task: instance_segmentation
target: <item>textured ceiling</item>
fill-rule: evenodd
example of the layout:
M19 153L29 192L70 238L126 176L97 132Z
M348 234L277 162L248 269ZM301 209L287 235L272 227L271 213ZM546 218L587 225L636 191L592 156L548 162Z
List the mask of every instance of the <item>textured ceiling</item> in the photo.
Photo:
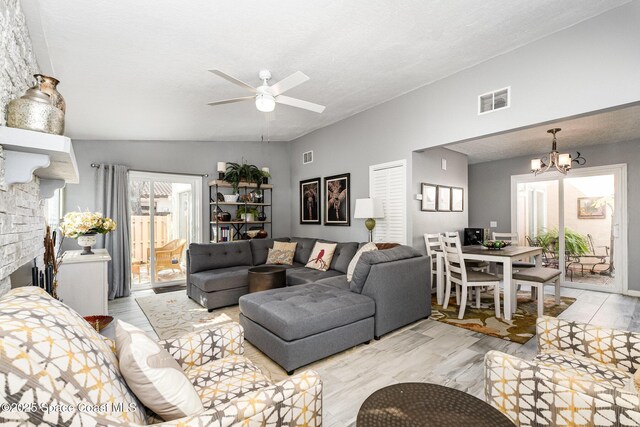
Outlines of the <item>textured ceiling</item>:
M354 114L628 2L624 0L456 0L440 1L404 0L400 2L375 0L323 1L284 0L273 2L250 0L240 2L201 0L178 1L158 0L68 0L64 1L22 0L41 69L61 80L60 91L67 100L67 135L77 139L215 140L259 140L263 135L273 140L290 140ZM205 103L248 94L206 70L218 68L256 86L259 69L270 69L274 82L300 69L312 79L286 94L328 106L322 115L281 105L271 115L260 114L250 102L214 107Z
M563 130L557 134L558 151L562 153L578 150L582 147L591 145L610 144L640 139L640 104L627 107L576 118L567 119L506 133L500 134L449 145L446 148L468 155L469 164L480 163L490 161L532 155L532 159L551 152L552 136L545 131L549 129L558 127Z

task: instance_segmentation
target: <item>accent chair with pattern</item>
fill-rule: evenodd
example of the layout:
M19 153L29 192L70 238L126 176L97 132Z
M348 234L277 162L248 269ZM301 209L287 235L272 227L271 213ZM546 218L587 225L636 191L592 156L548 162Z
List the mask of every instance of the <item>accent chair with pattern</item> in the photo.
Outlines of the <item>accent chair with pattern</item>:
M244 358L244 332L239 324L228 324L159 342L177 361L193 384L206 409L197 415L164 422L140 404L121 376L113 342L101 336L78 314L37 287L16 288L0 298L0 425L135 426L143 425L180 426L322 426L322 382L314 371L306 371L277 383L270 382L250 360Z
M640 426L640 397L634 388L634 375L640 364L640 333L609 329L542 316L537 322L537 330L539 354L531 362L496 351L489 351L485 357L485 400L504 413L518 426Z

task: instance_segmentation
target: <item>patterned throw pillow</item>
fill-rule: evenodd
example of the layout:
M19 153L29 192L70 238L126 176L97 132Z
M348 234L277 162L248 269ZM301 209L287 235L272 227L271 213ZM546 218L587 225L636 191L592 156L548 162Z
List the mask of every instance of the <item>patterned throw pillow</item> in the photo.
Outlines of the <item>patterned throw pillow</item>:
M267 259L265 264L286 265L292 265L294 257L295 251L274 249L269 249Z
M117 354L120 370L128 385L141 402L165 420L168 421L196 414L204 410L201 400L193 385L182 370L175 359L142 331L134 326L118 320L115 333Z
M337 245L336 243L326 243L316 242L306 265L306 267L316 269L322 271L327 271L329 268L335 252Z
M347 282L351 282L354 271L357 263L363 253L366 252L378 250L376 243L371 242L362 246L356 253L349 264L347 271Z

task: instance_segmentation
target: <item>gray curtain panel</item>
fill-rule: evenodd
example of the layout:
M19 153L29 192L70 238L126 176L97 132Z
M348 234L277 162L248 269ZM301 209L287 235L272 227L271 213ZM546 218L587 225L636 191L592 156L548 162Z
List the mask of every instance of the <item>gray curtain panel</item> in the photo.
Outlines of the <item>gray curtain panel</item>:
M126 166L100 164L97 170L97 208L104 216L112 218L117 224L116 230L105 235L103 241L104 246L108 251L112 259L108 268L108 279L109 287L108 296L110 300L119 297L129 296L131 284L131 271L130 234L128 192L128 170Z

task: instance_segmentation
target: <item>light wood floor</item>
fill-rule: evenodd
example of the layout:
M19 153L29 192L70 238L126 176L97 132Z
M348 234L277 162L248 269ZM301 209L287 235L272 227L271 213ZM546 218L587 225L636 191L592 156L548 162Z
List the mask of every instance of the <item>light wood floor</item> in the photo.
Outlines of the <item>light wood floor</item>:
M536 338L531 339L525 346L431 320L422 320L382 337L382 339L346 352L320 364L313 364L308 367L318 371L323 380L324 388L324 427L342 427L353 426L360 405L374 391L388 385L401 382L427 382L436 383L462 390L483 398L483 360L485 352L494 349L529 359L536 353ZM560 317L566 319L620 329L640 331L640 303L638 298L598 292L564 288L561 294L578 299ZM135 301L135 297L149 295L153 291L138 291L130 297L118 299L109 303L110 314L145 330L152 336L156 336L147 319Z

